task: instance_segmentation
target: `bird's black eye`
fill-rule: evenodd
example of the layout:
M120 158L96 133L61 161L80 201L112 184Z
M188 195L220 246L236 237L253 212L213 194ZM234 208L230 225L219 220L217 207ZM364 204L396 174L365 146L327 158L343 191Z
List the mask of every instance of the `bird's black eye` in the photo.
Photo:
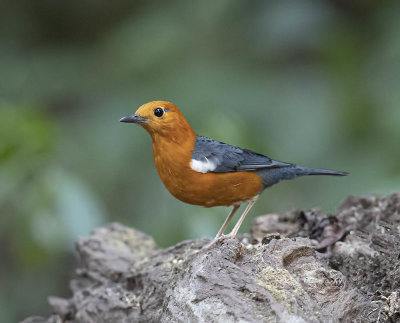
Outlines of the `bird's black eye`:
M159 107L154 110L154 115L157 117L162 117L164 113L164 109L163 109Z

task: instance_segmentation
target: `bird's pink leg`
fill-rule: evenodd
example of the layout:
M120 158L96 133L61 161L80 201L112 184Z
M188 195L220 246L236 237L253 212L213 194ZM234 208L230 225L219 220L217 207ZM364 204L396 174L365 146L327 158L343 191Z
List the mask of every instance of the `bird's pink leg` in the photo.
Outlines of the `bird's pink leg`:
M257 200L258 196L257 196L249 202L241 216L233 229L228 235L225 236L228 238L234 238L236 235L241 225L247 214L250 210Z
M239 207L239 205L235 205L231 212L228 216L223 225L219 231L217 235L206 247L206 249L211 249L218 240L229 238L233 238L236 236L241 225L246 216L257 200L258 196L257 196L251 200L246 207L233 229L229 234L223 236L223 232L227 224Z
M219 238L223 233L226 227L233 216L237 210L240 206L239 204L235 204L233 207L233 208L229 214L228 215L228 216L225 220L222 226L218 232L216 236L216 238Z
M235 204L225 220L222 226L218 232L215 238L204 248L209 249L210 249L217 241L224 237L223 234L224 231L229 222L232 218L233 216L240 206L240 204Z

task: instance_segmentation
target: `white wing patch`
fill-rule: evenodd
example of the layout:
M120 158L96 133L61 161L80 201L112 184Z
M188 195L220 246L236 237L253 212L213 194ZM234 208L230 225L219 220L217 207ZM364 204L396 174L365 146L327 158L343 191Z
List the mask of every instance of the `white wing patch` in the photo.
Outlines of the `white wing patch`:
M197 172L204 173L210 172L215 170L217 166L217 164L211 160L205 158L205 161L200 160L192 159L190 165L193 170Z

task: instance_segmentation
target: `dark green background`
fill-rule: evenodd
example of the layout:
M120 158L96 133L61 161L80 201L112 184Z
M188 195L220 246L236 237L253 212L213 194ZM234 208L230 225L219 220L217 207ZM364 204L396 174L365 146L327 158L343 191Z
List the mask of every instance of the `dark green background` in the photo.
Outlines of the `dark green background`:
M96 227L111 221L119 221L152 235L161 247L183 240L215 235L226 215L228 208L207 209L184 204L174 199L163 186L153 166L150 137L142 128L117 122L120 117L132 113L143 103L157 99L169 100L177 104L198 133L219 140L251 149L277 159L309 166L349 171L352 175L345 178L313 177L283 183L265 192L242 227L246 231L254 215L319 206L330 213L350 194L387 193L399 189L400 173L400 5L398 1L332 1L310 0L250 1L132 1L2 0L0 6L0 322L13 322L30 314L47 314L46 295L69 296L67 279L73 276L75 262L74 241Z

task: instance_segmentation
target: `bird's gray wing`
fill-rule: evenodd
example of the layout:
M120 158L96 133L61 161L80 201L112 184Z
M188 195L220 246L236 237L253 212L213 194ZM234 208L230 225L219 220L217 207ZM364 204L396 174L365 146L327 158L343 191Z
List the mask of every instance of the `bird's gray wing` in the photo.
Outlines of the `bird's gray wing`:
M197 136L194 149L192 153L192 158L191 167L196 171L203 173L213 172L216 173L243 171L254 171L269 168L277 168L291 166L292 164L285 163L273 160L268 157L249 150L240 148L207 138L208 137Z

